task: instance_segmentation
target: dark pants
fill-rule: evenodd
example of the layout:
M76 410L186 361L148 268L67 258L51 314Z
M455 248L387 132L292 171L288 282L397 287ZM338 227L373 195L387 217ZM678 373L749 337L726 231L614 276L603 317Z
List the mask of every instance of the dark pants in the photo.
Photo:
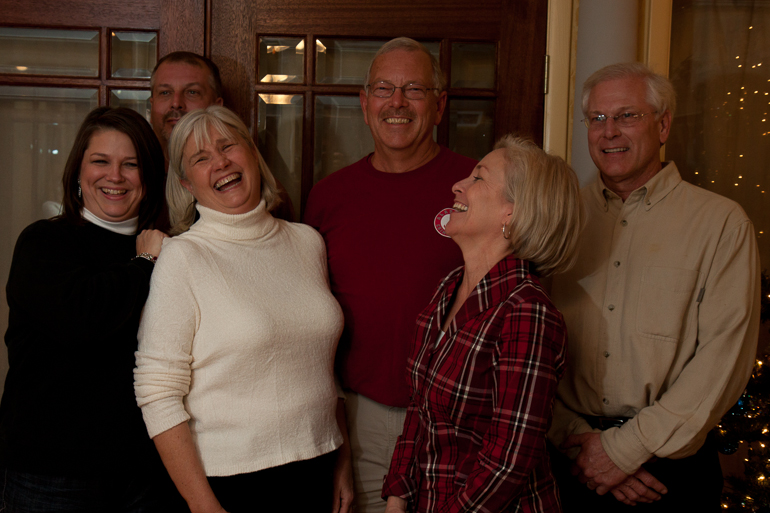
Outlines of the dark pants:
M320 512L331 511L333 498L333 474L337 455L337 451L308 460L299 461L251 473L222 477L209 477L208 480L222 507L230 513L245 513L278 511L289 512Z
M571 460L550 445L552 470L558 484L564 513L579 512L647 512L661 513L674 512L678 513L691 511L701 513L716 512L720 511L720 502L723 480L715 442L710 434L705 444L695 455L681 459L658 459L642 466L666 486L668 491L660 500L649 504L640 502L635 506L628 506L616 500L610 492L602 496L589 489L570 474Z
M125 474L117 475L109 473L96 477L55 476L24 472L9 469L2 471L2 501L0 513L49 513L53 512L92 513L161 513L178 511L174 505L184 505L165 471L152 474Z

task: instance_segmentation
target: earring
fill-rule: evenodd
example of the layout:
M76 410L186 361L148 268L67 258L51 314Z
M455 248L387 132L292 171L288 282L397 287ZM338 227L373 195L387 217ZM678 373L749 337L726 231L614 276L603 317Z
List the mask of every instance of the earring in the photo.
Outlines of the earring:
M77 184L78 182L78 187L77 194L78 198L81 198L82 196L82 192L80 183L80 179L78 177Z
M504 239L508 240L510 236L510 233L507 237L506 234L506 226L503 222L502 227L502 231Z

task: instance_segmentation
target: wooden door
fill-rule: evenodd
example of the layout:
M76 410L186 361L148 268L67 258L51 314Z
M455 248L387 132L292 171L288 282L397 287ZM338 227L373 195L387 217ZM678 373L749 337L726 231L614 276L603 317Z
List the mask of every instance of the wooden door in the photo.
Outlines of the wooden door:
M474 125L483 114L474 107L452 113L453 105L489 105L490 130L480 136L484 153L490 149L494 140L509 132L527 135L542 145L547 5L543 0L431 0L425 1L395 0L386 2L369 0L260 0L252 2L237 0L211 0L207 12L207 47L211 57L221 68L225 91L225 104L235 110L250 127L273 172L287 187L298 211L303 208L311 188L337 161L340 167L366 155L365 140L370 137L365 127L358 127L363 143L356 146L339 144L333 156L323 155L323 147L330 142L323 138L330 121L316 118L321 111L340 112L340 123L348 122L345 112L352 112L363 78L358 83L328 82L319 79L319 62L330 43L336 46L365 46L370 42L384 42L397 36L408 36L436 47L442 68L448 76L449 115L445 115L436 135L439 143L464 151L457 135L458 126ZM490 85L482 87L466 87L459 76L468 66L457 68L452 61L462 49L492 47L493 70ZM288 82L265 81L264 63L271 40L273 50L287 47L275 43L290 41L292 45L316 51L305 51L299 68ZM280 94L297 119L282 140L276 140L275 125L287 125L276 105L271 124L265 121L265 98L277 98ZM335 103L347 103L346 110ZM319 161L328 168L319 170Z

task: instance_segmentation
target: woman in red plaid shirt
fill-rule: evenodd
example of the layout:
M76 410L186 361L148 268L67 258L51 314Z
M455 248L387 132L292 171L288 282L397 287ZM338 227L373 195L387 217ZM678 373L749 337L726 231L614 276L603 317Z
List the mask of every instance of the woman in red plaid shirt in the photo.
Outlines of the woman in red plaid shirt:
M399 438L383 490L388 512L499 512L508 511L557 512L561 510L556 486L549 465L545 434L549 426L556 387L564 369L567 334L563 319L538 279L565 270L572 265L582 216L576 175L562 159L547 155L532 142L506 135L475 168L469 177L454 185L455 209L445 229L461 249L465 265L444 278L430 304L417 318L417 330L408 361L412 396L402 434Z

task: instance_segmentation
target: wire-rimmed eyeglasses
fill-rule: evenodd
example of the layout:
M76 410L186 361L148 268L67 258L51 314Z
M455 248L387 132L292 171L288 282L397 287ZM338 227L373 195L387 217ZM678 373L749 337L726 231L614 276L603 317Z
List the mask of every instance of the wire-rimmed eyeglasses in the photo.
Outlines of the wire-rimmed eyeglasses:
M583 119L584 124L591 129L604 127L608 119L612 119L618 127L628 127L633 126L640 122L644 116L657 113L657 111L646 113L638 113L629 111L613 116L609 116L602 114L593 115Z
M438 91L438 88L430 88L417 83L410 83L400 87L384 81L381 81L366 85L368 91L374 96L380 98L389 98L394 94L396 89L401 89L404 97L413 100L417 100L426 99L427 91L432 90Z

